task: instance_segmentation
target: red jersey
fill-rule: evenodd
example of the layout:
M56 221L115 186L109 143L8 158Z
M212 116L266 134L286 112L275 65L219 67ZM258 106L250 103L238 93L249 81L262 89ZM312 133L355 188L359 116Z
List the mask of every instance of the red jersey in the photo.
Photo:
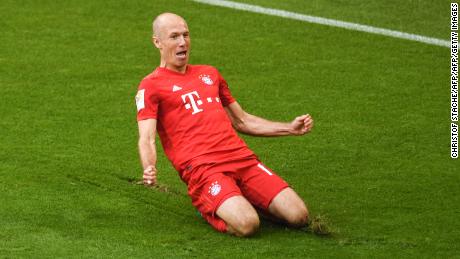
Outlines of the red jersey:
M202 65L188 65L185 74L180 73L164 68L159 67L153 72L144 78L140 84L136 98L136 103L138 111L137 116L138 121L152 118L157 120L157 128L165 153L176 169L182 176L184 169L202 164L229 161L249 157L254 155L244 142L237 134L233 128L224 107L236 101L231 94L226 82L214 67Z

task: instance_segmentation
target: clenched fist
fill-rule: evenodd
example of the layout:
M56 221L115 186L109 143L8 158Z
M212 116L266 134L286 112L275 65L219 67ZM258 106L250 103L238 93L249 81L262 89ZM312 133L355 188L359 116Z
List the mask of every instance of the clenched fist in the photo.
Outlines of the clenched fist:
M157 172L157 171L155 167L153 166L149 166L145 168L143 174L143 181L144 185L150 186L154 186L156 184L157 178L156 180Z
M313 126L313 121L312 117L308 114L304 115L297 117L291 122L291 134L294 135L303 135L311 131L311 130Z

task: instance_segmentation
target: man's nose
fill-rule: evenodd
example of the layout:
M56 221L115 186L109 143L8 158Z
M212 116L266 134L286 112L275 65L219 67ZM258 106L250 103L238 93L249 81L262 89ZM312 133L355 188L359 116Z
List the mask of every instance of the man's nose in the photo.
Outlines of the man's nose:
M184 46L186 42L185 38L182 34L179 38L179 44L180 46Z

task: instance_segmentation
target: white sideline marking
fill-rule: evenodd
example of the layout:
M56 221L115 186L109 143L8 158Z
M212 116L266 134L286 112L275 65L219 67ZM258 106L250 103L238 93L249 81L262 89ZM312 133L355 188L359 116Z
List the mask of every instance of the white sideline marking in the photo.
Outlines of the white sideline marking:
M353 23L331 19L307 15L277 9L267 8L255 5L240 3L224 0L193 0L193 1L205 4L224 7L258 13L281 17L313 23L346 29L371 33L409 40L445 47L450 47L450 41L429 37L397 31Z

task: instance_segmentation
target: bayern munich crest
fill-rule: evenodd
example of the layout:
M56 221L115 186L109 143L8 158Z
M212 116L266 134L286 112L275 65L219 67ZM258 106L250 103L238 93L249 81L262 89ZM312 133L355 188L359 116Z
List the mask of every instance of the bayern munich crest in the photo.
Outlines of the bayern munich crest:
M213 196L215 196L219 194L221 190L221 186L216 180L214 183L213 182L209 188L209 192L207 193L209 193Z
M212 85L213 84L213 80L211 79L209 75L200 75L199 77L204 83L208 85Z

